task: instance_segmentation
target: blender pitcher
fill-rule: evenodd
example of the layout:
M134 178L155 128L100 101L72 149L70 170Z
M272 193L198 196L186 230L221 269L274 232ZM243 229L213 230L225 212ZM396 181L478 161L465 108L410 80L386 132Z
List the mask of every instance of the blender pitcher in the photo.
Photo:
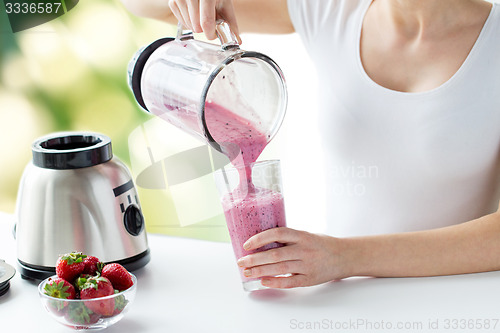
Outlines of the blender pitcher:
M287 101L287 94L285 82L282 72L276 63L266 55L256 52L241 50L234 35L225 21L218 20L216 30L221 45L195 40L191 31L185 31L179 23L177 38L163 38L138 51L130 62L128 70L129 84L138 103L146 110L204 141L220 152L225 153L225 148L213 136L207 123L206 109L213 105L228 110L264 134L269 142L277 132L284 117Z

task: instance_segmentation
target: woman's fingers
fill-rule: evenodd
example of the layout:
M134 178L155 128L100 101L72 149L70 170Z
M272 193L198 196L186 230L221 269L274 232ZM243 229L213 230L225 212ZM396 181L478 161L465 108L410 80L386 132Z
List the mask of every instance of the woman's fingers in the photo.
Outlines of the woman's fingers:
M276 228L269 229L255 235L250 238L244 243L243 248L248 251L257 249L265 245L275 242L284 243L284 244L295 243L302 237L304 233L300 234L300 233L293 229L284 227Z
M202 0L199 5L200 17L200 24L203 31L208 39L211 40L216 38L215 28L216 20L216 0Z
M236 18L236 16L232 1L225 1L224 5L219 8L216 9L218 17L216 18L221 18L225 20L229 25L232 31L235 35L237 38L238 43L241 44L241 39L239 35L239 30Z
M244 269L243 274L247 277L254 278L274 276L288 274L303 274L303 263L299 260L292 260L290 261L284 261L273 264L268 265L256 266Z
M184 17L176 1L174 0L169 0L169 6L172 12L180 23L181 23L183 27L189 28L189 26Z
M216 24L216 20L220 18L225 20L229 25L236 36L239 43L241 43L239 32L233 5L232 0L169 0L169 6L172 12L184 27L198 33L204 32L207 38L211 40L216 38L216 32L215 28Z
M293 260L300 260L301 256L300 249L293 244L286 246L272 249L256 253L240 258L236 263L241 267L251 267L269 264L279 262Z
M200 5L199 0L169 0L169 6L174 14L177 18L184 28L191 30L195 32L203 32L200 24L200 14L199 7Z
M191 24L191 28L194 32L199 33L203 32L202 29L200 22L200 5L199 0L191 0L187 1L187 8Z
M262 285L272 288L289 288L302 287L311 285L309 278L305 275L300 274L296 274L288 277L266 277L261 279Z

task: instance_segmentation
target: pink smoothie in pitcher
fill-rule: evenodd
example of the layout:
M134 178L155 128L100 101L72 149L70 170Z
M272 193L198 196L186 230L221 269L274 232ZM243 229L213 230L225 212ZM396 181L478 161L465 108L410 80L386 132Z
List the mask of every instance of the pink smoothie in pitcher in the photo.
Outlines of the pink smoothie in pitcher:
M235 190L223 197L222 204L233 248L237 259L248 254L281 246L281 244L273 243L254 251L245 251L242 246L250 237L267 229L286 226L283 195L279 192L253 186L251 175L252 171L251 164L255 162L267 144L269 139L247 120L218 105L206 103L205 111L207 126L212 136L221 146L224 153L230 158L231 162L239 171L240 181L239 185ZM243 281L251 281L241 273Z

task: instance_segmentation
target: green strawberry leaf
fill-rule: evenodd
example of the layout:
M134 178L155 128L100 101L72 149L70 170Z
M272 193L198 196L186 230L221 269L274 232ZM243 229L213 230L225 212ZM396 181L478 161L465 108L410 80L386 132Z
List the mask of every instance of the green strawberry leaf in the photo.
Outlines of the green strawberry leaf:
M65 261L66 261L67 265L71 265L75 263L79 263L83 262L83 259L87 257L87 256L80 252L70 252L72 253L65 254L61 256L61 259Z
M80 290L88 289L89 288L93 288L97 290L98 288L98 283L96 278L91 278L87 279L84 280L86 280L82 285Z
M77 289L82 290L84 287L88 279L82 276L78 277L75 283L75 284L77 288Z
M98 262L100 263L97 263L97 272L99 276L102 272L102 270L105 265L106 264L102 262Z
M68 293L69 286L64 286L64 282L58 282L60 283L45 284L44 291L45 294L52 297L64 299L68 299L70 295L69 291Z
M90 316L93 312L84 305L83 303L79 302L70 303L67 314L67 319L73 323L78 324L89 324L90 322Z
M115 308L113 309L117 310L122 311L128 303L129 301L122 295L121 295L115 298ZM118 290L115 290L115 294L119 292Z

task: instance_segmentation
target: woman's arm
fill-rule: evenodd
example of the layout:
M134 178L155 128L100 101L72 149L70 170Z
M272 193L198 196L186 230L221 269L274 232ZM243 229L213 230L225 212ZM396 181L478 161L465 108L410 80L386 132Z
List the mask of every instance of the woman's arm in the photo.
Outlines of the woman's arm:
M294 29L288 13L287 0L169 0L121 0L127 9L135 15L157 19L173 24L181 21L185 27L197 32L204 32L210 40L215 38L215 24L216 18L224 18L236 33L243 32L268 33L292 33Z
M351 244L351 248L358 252L353 256L357 259L353 275L368 275L389 277L408 276L425 276L446 275L500 270L500 211L497 212L465 223L437 229L417 232L367 237L353 238L348 240Z
M443 228L424 231L350 238L337 238L321 235L312 234L287 228L271 229L256 235L249 239L245 245L247 250L255 249L272 242L284 242L287 246L250 255L240 259L238 264L246 269L247 275L253 277L265 277L262 284L277 288L286 288L313 285L337 279L354 276L398 277L447 275L500 270L500 208L497 212L468 222ZM292 272L291 277L268 277Z
M172 24L177 24L177 20L170 9L168 3L168 1L164 0L121 0L126 9L135 15L143 17L151 18L163 21Z

